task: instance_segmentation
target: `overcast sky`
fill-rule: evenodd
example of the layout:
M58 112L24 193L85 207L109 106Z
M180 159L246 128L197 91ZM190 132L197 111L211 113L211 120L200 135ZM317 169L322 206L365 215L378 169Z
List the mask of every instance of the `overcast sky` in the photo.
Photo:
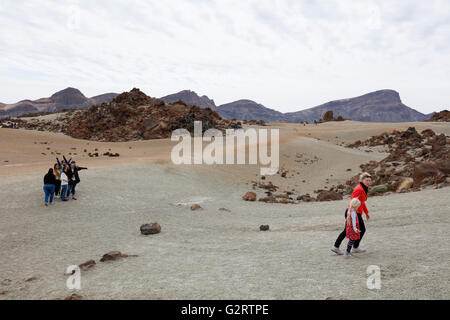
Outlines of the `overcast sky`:
M36 1L0 0L0 102L12 103L22 99L46 97L68 86L77 87L87 96L110 92L123 92L137 86L151 96L161 96L185 89L190 89L214 99L217 105L244 98L251 99L282 112L295 111L337 99L350 97L385 88L398 90L405 105L427 113L450 107L450 0L377 0L296 0L274 1L218 0L122 1L104 0Z

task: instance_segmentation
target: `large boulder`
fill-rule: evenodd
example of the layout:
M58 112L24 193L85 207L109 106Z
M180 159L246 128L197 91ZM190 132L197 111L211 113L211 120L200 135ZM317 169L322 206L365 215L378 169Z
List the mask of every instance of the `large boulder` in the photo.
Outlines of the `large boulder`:
M322 120L325 121L333 121L334 119L334 114L332 110L330 110L326 112L325 113L323 116Z
M426 138L432 137L436 135L434 131L430 129L426 129L422 131L421 134L426 137L428 137Z
M378 185L370 188L369 193L370 197L372 195L381 194L389 191L389 187L386 185Z
M152 223L148 224L143 224L140 228L141 234L146 235L148 235L157 234L161 232L161 226L157 223Z
M438 170L435 163L433 162L424 162L426 163L421 163L415 166L413 176L413 183L414 187L420 187L420 184L421 186L423 180L428 177L433 177L437 175L438 171Z
M413 178L405 178L400 184L397 189L396 192L401 193L399 192L404 192L405 189L407 191L413 186L414 180Z

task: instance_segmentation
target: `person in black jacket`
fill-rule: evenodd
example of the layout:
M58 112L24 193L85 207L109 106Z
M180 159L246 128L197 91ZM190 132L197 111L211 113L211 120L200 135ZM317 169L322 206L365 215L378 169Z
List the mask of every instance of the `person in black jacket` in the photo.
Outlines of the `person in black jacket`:
M83 170L87 170L89 168L81 167L77 166L75 161L74 161L71 163L70 170L72 172L73 176L72 184L70 188L72 194L72 198L73 200L77 200L77 198L75 198L76 189L76 185L81 182L79 175L79 171Z
M71 166L66 166L66 174L68 178L68 185L67 192L66 196L68 200L70 196L70 195L72 191L73 185L75 180L74 179L74 174L72 169Z
M44 184L43 188L45 195L45 206L48 206L48 203L52 204L54 195L56 182L56 178L53 172L53 168L50 168L48 172L44 177Z

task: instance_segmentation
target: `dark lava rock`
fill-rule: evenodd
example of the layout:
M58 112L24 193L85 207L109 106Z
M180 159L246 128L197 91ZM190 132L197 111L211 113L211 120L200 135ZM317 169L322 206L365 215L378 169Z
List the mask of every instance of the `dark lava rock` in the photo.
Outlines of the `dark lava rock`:
M161 232L161 226L157 223L153 223L149 224L145 224L140 227L140 230L143 235L146 235L157 234Z

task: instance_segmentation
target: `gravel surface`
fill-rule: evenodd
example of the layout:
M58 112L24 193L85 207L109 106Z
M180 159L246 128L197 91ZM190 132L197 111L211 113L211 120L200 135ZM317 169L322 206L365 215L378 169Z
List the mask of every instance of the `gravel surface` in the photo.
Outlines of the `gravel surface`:
M42 175L33 174L2 177L0 183L0 299L52 299L63 298L75 292L67 289L65 271L68 266L94 259L98 265L82 273L81 290L76 292L86 299L324 299L328 297L351 299L450 299L450 241L449 188L369 198L368 205L372 218L367 224L367 232L361 246L368 250L350 261L329 251L344 224L343 214L347 200L323 203L306 203L295 205L279 205L242 201L241 196L250 189L247 185L188 168L159 164L137 164L92 169L81 172L82 183L78 186L78 200L64 203L58 200L50 207L43 206ZM380 290L368 290L366 268L371 265L380 266L382 286ZM163 227L160 234L145 237L139 233L140 224L157 222ZM103 254L113 250L136 256L103 263L99 261ZM270 232L260 232L258 227L263 224L270 224ZM202 206L203 210L191 211L190 204L195 202ZM218 208L228 208L230 213Z

